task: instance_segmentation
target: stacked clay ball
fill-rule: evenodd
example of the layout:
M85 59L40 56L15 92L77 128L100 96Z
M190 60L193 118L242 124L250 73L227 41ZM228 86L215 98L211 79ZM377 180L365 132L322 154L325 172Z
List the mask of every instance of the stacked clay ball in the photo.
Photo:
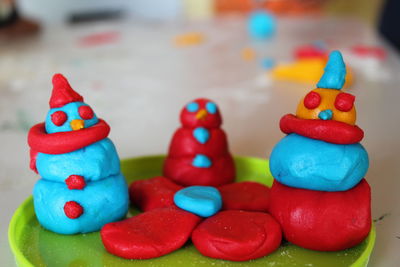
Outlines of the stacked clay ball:
M43 227L51 231L62 234L72 234L92 232L100 230L103 225L123 218L127 213L129 204L128 189L124 178L120 171L120 161L114 145L107 137L111 129L106 122L98 118L91 108L84 102L83 97L73 90L66 79L60 73L53 76L53 92L49 103L50 109L44 123L40 123L32 127L29 132L28 141L31 151L31 158L30 167L42 177L35 185L33 193L34 208L38 220Z
M368 154L360 142L364 135L362 130L356 125L356 110L354 105L355 97L348 93L340 92L345 81L346 69L342 56L339 51L333 51L330 55L324 74L314 90L308 93L300 102L295 115L290 114L283 116L280 122L280 128L287 135L275 145L270 157L270 169L275 180L271 190L269 211L281 225L285 237L289 242L305 248L322 251L334 251L346 249L355 246L364 240L370 232L371 226L371 198L370 187L364 178L369 166Z

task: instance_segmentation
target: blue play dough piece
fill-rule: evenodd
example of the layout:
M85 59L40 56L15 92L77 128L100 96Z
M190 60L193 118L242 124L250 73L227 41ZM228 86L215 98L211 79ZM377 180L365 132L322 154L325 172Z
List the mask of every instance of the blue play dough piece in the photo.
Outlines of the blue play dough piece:
M210 136L210 135L209 131L205 128L201 127L197 127L193 132L193 135L198 142L202 144L204 144L209 140Z
M336 89L340 90L343 86L345 82L346 68L342 55L339 51L335 50L330 53L328 61L324 70L324 73L317 85L318 88L323 88Z
M217 111L217 105L215 103L211 102L207 102L206 104L206 108L207 112L211 114L215 114Z
M217 213L221 209L222 205L222 198L220 192L216 188L207 186L191 186L180 190L174 194L174 203L180 208L187 211L202 217L209 217Z
M367 172L369 165L368 153L360 143L344 145L334 144L318 140L308 138L295 134L289 134L276 144L270 156L270 170L274 178L285 185L292 187L324 191L344 191L349 189L358 184Z
M192 163L192 164L194 167L203 168L207 168L211 167L212 163L210 159L206 156L202 154L197 154L194 159Z
M276 29L276 21L273 15L270 14L264 11L257 11L250 14L248 21L248 30L250 34L251 37L255 39L265 39L271 36L275 33Z
M82 119L80 115L79 114L79 107L82 106L88 106L87 104L80 102L73 102L68 104L67 104L60 108L56 108L50 109L46 117L45 124L45 128L47 133L65 132L72 131L73 131L70 125L70 121L77 119ZM51 120L51 115L57 111L61 111L65 112L67 116L67 120L64 124L60 126L56 126ZM85 128L87 128L94 125L98 123L98 119L95 114L94 114L93 118L89 120L84 120L85 126Z
M60 182L64 182L70 175L79 175L85 178L86 182L98 180L109 176L118 174L120 171L120 161L114 145L110 139L106 138L105 139L75 151L69 153L52 155L52 154L37 153L36 165L39 173L44 179Z
M191 112L195 112L198 111L199 107L198 103L194 102L192 102L188 104L187 105L186 107L187 111Z
M35 212L38 220L43 227L54 232L62 234L74 234L91 232L100 230L104 224L116 221L121 219L126 215L129 206L128 189L124 178L121 173L98 181L88 183L83 190L69 190L65 183L54 182L42 179L37 182L34 188L33 195ZM67 201L75 201L83 207L84 212L78 219L71 219L66 216L63 209L64 206Z
M328 120L332 119L333 114L332 110L328 109L321 111L318 115L318 117L322 120Z

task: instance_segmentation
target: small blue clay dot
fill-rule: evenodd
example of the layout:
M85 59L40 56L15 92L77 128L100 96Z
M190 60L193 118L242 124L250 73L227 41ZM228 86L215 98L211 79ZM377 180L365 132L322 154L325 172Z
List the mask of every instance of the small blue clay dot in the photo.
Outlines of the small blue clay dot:
M190 112L194 112L198 111L199 107L198 103L194 102L190 102L192 103L187 104L186 109Z
M193 135L195 138L199 143L204 144L208 141L210 136L209 131L205 128L202 127L198 127L193 131Z
M207 113L214 114L217 112L217 106L216 104L212 102L208 102L206 105L206 110L209 112Z
M271 58L265 58L261 60L261 66L265 69L270 69L275 66L275 60Z
M210 159L206 156L202 154L197 154L194 159L192 163L192 164L194 167L203 168L207 168L211 167L212 163Z
M271 15L264 11L256 11L251 14L248 20L248 30L250 34L251 37L255 39L265 39L271 36L275 33L276 27L276 22L275 17Z
M174 198L174 203L180 208L187 211L202 217L209 217L217 213L221 209L222 205L222 198L220 192L216 188L207 186L191 186L183 189L175 193Z
M328 109L321 111L318 115L318 117L322 120L328 120L332 119L333 115L333 114L332 110Z

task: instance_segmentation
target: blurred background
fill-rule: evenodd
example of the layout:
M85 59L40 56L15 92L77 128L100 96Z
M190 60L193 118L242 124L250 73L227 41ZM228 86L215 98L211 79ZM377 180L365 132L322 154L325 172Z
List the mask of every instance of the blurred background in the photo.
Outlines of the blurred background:
M220 106L232 154L267 158L273 147L283 136L278 127L281 116L287 113L293 113L300 98L313 88L321 75L329 52L338 48L343 54L348 70L346 89L357 97L358 124L366 133L363 143L370 155L371 166L366 178L373 189L373 215L377 228L377 243L369 266L397 266L400 261L400 211L397 191L400 187L399 142L400 128L398 116L400 58L398 52L400 41L400 1L395 0L169 0L0 0L0 152L0 256L3 266L14 266L14 260L7 243L6 231L13 212L29 195L38 177L28 169L29 155L26 140L27 132L31 126L44 120L52 87L51 78L54 73L62 73L68 78L73 88L81 94L99 116L112 126L111 136L122 158L165 153L174 130L179 126L178 115L184 104L197 97L205 97L215 100Z

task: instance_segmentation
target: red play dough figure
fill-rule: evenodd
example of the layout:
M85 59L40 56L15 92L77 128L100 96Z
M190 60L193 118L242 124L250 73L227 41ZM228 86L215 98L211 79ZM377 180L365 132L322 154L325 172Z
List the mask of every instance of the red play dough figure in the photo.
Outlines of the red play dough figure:
M129 259L146 259L158 257L169 253L183 246L189 238L193 230L200 221L200 217L177 208L171 207L165 208L157 209L143 213L120 222L106 224L101 231L101 237L106 250L117 256Z
M267 186L254 182L241 182L237 183L234 183L222 186L218 188L221 194L223 202L222 210L239 210L254 211L267 212L268 210L270 190Z
M164 176L183 186L199 185L212 186L218 186L233 182L235 178L235 168L233 159L228 149L227 136L221 128L222 119L218 109L215 103L206 99L196 99L184 107L181 112L180 119L183 126L175 132L170 145L168 155L164 163L164 167L163 172Z
M232 210L221 212L207 219L203 222L193 231L192 240L197 249L204 255L209 257L234 261L245 261L258 258L269 254L277 249L281 242L282 235L280 225L267 213Z
M348 191L332 192L317 191L288 187L276 181L275 180L271 190L269 211L280 224L282 228L285 238L292 243L305 248L322 251L336 251L346 249L355 246L364 240L369 234L371 227L371 198L370 187L364 178L358 185Z
M178 185L174 183L170 180L164 177L159 176L150 179L140 180L133 182L130 186L129 190L130 198L131 202L135 205L142 211L148 211L159 208L175 206L173 200L174 194L178 191L184 187Z

